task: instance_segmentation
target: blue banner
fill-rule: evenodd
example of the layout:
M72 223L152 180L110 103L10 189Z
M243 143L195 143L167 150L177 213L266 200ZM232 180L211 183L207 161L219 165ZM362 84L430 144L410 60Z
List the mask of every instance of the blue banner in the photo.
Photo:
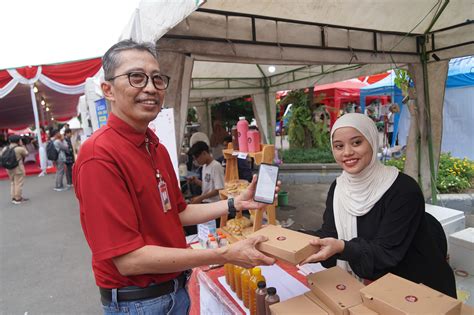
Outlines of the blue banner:
M98 127L100 128L105 125L106 125L108 117L107 106L105 98L101 98L101 99L95 101L95 104L98 122Z

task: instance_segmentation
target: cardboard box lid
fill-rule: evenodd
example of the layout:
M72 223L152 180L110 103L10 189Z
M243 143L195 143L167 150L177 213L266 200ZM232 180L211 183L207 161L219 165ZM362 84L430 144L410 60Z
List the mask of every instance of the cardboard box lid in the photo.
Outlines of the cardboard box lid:
M417 284L405 279L389 273L381 278L373 282L360 290L366 306L383 314L382 310L373 307L372 301L383 304L383 309L385 312L387 308L394 312L405 314L425 314L429 313L446 314L452 312L456 313L456 309L459 309L458 314L461 306L461 302L455 299L441 293L426 286Z
M335 313L325 304L311 291L307 291L309 292L304 293L305 296L320 307L330 315L335 315Z
M270 305L271 314L279 315L282 314L286 315L289 314L306 314L325 315L329 315L326 311L317 304L303 294L299 296L289 299L285 301Z
M247 236L248 237L263 235L268 237L268 241L258 244L256 248L265 253L275 257L295 264L299 263L317 251L318 247L310 245L309 241L315 237L313 236L277 226L269 225Z
M474 228L470 227L452 234L449 237L449 243L457 245L463 247L472 251L474 251Z
M368 308L362 304L360 304L353 307L349 308L349 315L378 315L378 313Z
M354 277L344 270L338 267L333 267L322 271L311 274L307 276L308 282L313 293L335 312L340 312L341 310L345 310L351 307L363 303L359 291L365 286Z

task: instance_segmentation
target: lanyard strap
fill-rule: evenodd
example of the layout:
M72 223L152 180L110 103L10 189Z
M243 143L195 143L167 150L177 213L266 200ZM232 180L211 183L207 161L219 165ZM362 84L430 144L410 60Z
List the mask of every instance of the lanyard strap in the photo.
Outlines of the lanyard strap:
M149 139L147 136L145 139L145 146L151 161L152 166L155 171L155 175L160 184L162 181L162 177L160 171L156 165L152 155L149 149L149 144L151 143L153 144Z

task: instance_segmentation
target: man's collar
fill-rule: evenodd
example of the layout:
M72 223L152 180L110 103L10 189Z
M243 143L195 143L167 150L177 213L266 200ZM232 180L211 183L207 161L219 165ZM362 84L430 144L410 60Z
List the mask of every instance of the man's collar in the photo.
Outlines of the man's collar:
M146 132L140 132L135 129L124 121L115 115L111 112L107 121L107 125L112 128L116 131L123 137L127 139L138 147L140 147L145 141L145 137L149 137L152 143L159 143L158 139L154 133L148 128L147 128Z

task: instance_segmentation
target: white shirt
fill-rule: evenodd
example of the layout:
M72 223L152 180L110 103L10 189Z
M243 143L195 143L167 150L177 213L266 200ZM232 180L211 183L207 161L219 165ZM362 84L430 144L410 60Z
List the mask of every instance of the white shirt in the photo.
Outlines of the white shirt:
M387 131L390 132L394 132L394 120L395 116L394 113L390 112L389 112L387 116L388 118L388 127Z
M202 171L202 194L205 194L216 189L224 189L224 169L220 163L214 160L208 165L204 164ZM212 202L219 201L220 199L219 195L214 196L214 197L202 200L205 202Z

